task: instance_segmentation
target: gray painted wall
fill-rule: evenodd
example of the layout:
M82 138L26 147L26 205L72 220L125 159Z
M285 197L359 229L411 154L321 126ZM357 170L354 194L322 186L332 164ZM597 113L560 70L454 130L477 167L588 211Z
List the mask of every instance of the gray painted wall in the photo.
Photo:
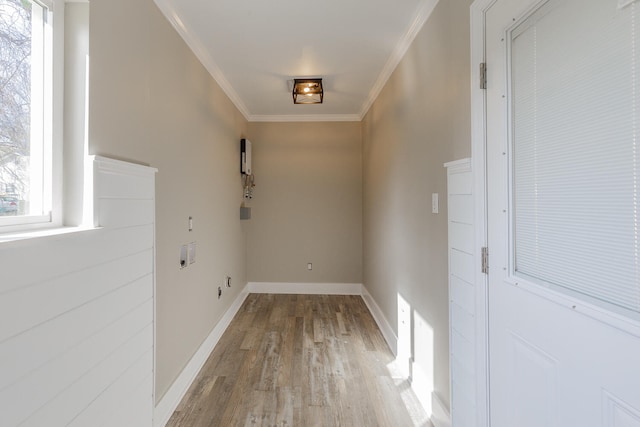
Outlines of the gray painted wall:
M418 315L433 331L433 338L412 333L410 343L416 363L428 375L432 376L434 391L445 405L449 405L448 320L446 173L442 163L470 156L469 10L470 0L440 1L434 11L366 116L363 123L363 182L364 244L363 261L364 283L394 328L398 328L398 296L410 303L414 326ZM431 214L431 193L440 194L440 214Z
M248 134L253 146L253 168L256 179L255 198L250 202L253 217L248 221L247 272L249 282L340 283L362 283L362 164L361 124L356 122L321 123L249 123ZM306 269L309 262L313 264L312 272Z

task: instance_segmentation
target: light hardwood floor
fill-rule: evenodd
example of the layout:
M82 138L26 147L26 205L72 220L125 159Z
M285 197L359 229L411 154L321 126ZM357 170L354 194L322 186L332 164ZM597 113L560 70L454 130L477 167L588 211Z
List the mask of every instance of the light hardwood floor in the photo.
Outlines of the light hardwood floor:
M395 374L394 358L362 298L358 296L296 295L250 294L226 331L167 425L171 427L258 426L344 426L353 427L394 426L431 426L406 380Z

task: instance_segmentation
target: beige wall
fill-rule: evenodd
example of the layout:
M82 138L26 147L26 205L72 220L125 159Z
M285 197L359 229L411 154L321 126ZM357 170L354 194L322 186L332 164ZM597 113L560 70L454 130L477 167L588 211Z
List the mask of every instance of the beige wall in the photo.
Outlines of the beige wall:
M361 124L350 122L319 122L315 123L249 123L248 135L253 144L253 170L256 177L255 197L251 202L252 218L248 221L247 272L249 282L342 283L362 283L362 211ZM307 271L307 262L313 263L313 271Z
M470 155L469 52L469 0L440 2L363 121L364 237L363 269L365 285L397 331L397 305L398 295L410 303L415 322L419 315L433 330L433 344L427 334L413 337L412 347L417 364L429 375L432 371L435 392L445 405L449 405L447 250L446 174L443 163ZM440 214L431 213L431 193L440 193ZM434 350L425 353L423 345Z
M152 0L92 0L90 14L90 153L149 164L159 169L157 176L157 351L156 400L160 399L236 297L245 282L245 231L239 217L242 192L239 169L239 142L247 123L155 6ZM192 241L197 241L197 262L184 270L179 269L179 246ZM235 287L225 291L220 301L215 292L226 274L232 276ZM194 231L188 232L188 216L194 216Z

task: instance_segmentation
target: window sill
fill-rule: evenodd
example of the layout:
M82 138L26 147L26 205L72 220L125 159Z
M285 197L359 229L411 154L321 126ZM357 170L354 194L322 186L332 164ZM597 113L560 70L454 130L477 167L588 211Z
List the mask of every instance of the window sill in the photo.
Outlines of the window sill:
M0 244L5 243L25 240L42 238L46 237L57 236L95 230L99 229L102 227L84 226L70 226L68 227L59 227L42 229L32 230L26 230L4 233L0 233Z

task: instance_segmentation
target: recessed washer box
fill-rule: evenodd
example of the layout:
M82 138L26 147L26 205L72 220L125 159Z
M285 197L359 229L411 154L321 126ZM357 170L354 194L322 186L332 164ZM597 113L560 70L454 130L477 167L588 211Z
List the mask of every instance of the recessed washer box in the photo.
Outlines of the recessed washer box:
M179 261L180 265L180 269L185 268L188 266L188 249L187 245L182 245L180 248L180 257Z
M195 263L196 259L196 242L190 242L188 246L188 250L189 264L191 264Z

